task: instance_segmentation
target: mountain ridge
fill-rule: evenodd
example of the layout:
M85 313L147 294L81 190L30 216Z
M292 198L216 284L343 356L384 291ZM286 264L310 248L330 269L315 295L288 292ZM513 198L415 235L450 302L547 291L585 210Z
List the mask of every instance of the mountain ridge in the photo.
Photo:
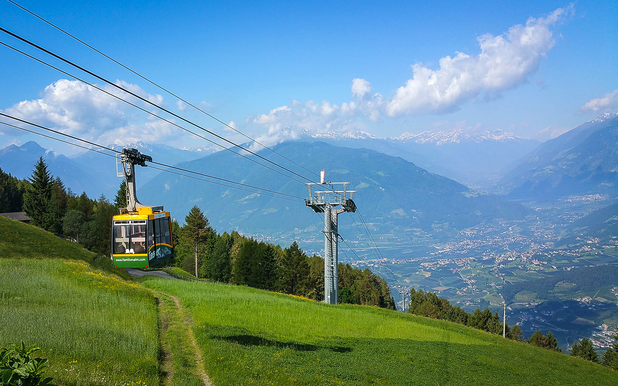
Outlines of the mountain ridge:
M498 182L498 189L513 198L534 199L549 199L576 194L599 193L615 196L618 192L618 116L610 114L585 123L562 135L541 145L521 160L518 165Z

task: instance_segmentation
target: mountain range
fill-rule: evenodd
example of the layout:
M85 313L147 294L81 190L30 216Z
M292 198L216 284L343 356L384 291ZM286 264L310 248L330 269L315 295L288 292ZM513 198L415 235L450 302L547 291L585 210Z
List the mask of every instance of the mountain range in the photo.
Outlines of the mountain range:
M380 138L361 132L313 134L307 131L294 143L297 149L288 158L302 161L312 170L345 163L347 158L356 159L358 154L373 155L370 150L407 161L428 174L436 174L458 182L458 189L469 189L504 194L510 199L529 200L549 200L577 194L603 194L610 200L618 196L618 115L605 114L541 145L535 141L523 139L502 131L468 132L464 130L428 132L417 134L406 133L395 138ZM33 141L20 146L12 145L0 150L0 164L4 170L19 178L29 177L39 156L45 157L53 176L59 176L68 187L78 194L84 191L91 197L103 195L112 200L122 179L116 177L116 160L91 152L86 152L71 158L45 150ZM170 165L183 164L199 159L213 151L206 149L178 149L167 146L141 143L127 145L153 157L155 161ZM323 155L314 155L309 160L302 149L310 144L320 142L334 145L337 154L346 154L340 158L331 159ZM414 216L420 223L448 220L437 207ZM156 166L139 168L138 189L161 173ZM230 164L229 152L223 152L205 162ZM389 191L395 192L394 185L405 186L401 177L384 181L393 185ZM215 166L212 174L220 176L228 175L227 165L219 168ZM362 173L345 177L351 182L361 185ZM270 183L270 178L256 180L255 185L264 186L263 181ZM389 200L386 194L374 196L376 200ZM393 210L404 209L388 204L383 209ZM406 196L396 197L397 202L406 202ZM353 170L346 167L333 167L334 174L338 169ZM237 176L249 180L240 169ZM282 181L271 181L276 188ZM391 216L383 213L379 218ZM400 176L392 172L389 176ZM119 150L120 146L110 146ZM349 148L342 153L342 148Z
M20 179L26 179L31 176L39 157L43 157L53 178L60 177L65 186L78 195L85 191L91 198L97 198L103 193L107 196L116 190L119 185L107 178L93 178L93 176L101 177L99 174L93 174L93 166L102 165L113 168L114 164L113 159L94 153L96 157L96 162L81 162L53 152L48 151L35 142L31 141L19 146L11 145L0 150L0 165L4 171Z
M458 229L496 218L520 219L529 213L527 209L498 196L478 193L455 181L427 171L399 157L394 157L367 149L350 149L316 141L312 142L285 142L272 149L284 157L299 161L294 170L325 170L327 180L335 182L352 182L347 189L356 191L353 198L362 216L358 221L341 220L340 229L351 227L353 222L366 221L375 233L405 235L405 230L416 229L431 231L436 227ZM295 181L228 152L219 152L178 166L187 169L281 192L296 197L275 198L266 193L248 192L168 173L162 173L143 186L137 193L141 202L156 205L161 204L181 218L196 204L203 210L213 226L220 231L239 230L243 232L286 236L311 234L318 238L324 220L307 208L302 200L309 194L304 182L297 177ZM283 158L260 151L262 156L281 162ZM316 174L313 181L319 180Z
M472 132L459 129L447 131L427 131L417 134L405 133L398 137L380 138L364 132L305 134L301 141L314 140L323 141L337 146L370 149L386 154L403 158L428 171L448 177L474 189L488 190L520 159L538 146L538 141L518 137L503 131L482 131Z
M603 194L613 198L618 195L618 114L605 114L599 118L583 124L556 138L543 143L523 158L516 167L502 178L498 185L498 189L512 198L534 200L548 200L570 195L593 194Z

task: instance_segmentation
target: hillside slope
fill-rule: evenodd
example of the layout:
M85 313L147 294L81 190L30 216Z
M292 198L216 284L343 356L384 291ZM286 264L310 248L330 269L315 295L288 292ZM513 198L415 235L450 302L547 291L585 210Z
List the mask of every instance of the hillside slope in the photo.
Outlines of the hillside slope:
M537 199L549 199L564 196L582 194L608 194L614 197L618 192L618 116L607 115L584 124L552 140L545 142L523 159L519 165L499 182L500 188L512 198Z
M190 326L203 355L204 368L215 385L267 385L450 384L475 385L481 383L599 385L614 384L618 379L618 373L586 361L533 347L451 323L362 306L334 306L245 287L199 282L174 281L148 276L142 280L142 285L155 290L161 295L159 321L153 294L137 284L122 280L107 270L96 270L89 264L94 256L75 244L61 240L42 230L0 217L0 292L0 345L22 341L42 347L42 356L49 358L51 366L46 373L60 384L90 385L165 384L182 385L197 384L189 369L196 364L186 352L188 342L180 328ZM176 370L162 375L157 364L160 347L171 356ZM169 305L179 302L180 319L170 320L175 312ZM163 378L171 375L175 377L168 384ZM162 342L157 343L158 325Z
M327 180L335 182L350 181L349 190L357 190L353 198L364 217L378 233L390 233L402 228L419 228L430 230L436 224L447 224L452 228L466 227L488 219L505 218L522 218L528 212L520 205L509 202L498 196L477 194L453 180L431 173L401 158L385 155L372 150L343 148L320 142L286 142L275 147L275 151L290 159L298 160L301 166L317 173L324 168ZM243 232L277 235L285 232L297 234L307 231L314 235L322 227L321 222L301 200L289 200L233 189L163 172L137 192L141 202L151 204L163 204L181 221L193 205L199 205L215 228L222 231L239 230ZM295 181L227 152L221 152L181 165L185 168L247 184L262 187L302 198L308 195L307 188L298 176ZM288 163L269 152L260 152L264 156L302 172L316 181L320 178ZM345 220L340 223L341 230L350 225L351 221Z
M151 292L112 273L111 264L104 261L93 261L95 256L77 244L62 240L35 227L0 217L0 346L23 343L40 347L40 355L49 359L49 367L44 374L54 378L54 382L61 385L113 385L142 384L155 385L159 383L157 305Z
M215 385L352 385L373 384L396 385L467 385L490 384L529 385L608 385L618 383L618 373L598 365L580 359L534 347L452 323L363 306L334 306L248 288L220 284L167 281L153 277L143 282L145 286L177 296L190 313L197 341L204 353L205 366Z
M488 135L484 137L479 132L474 135L466 135L459 130L454 131L429 132L413 135L406 133L399 137L386 139L357 137L335 136L322 136L316 139L338 146L354 148L364 148L374 150L385 154L402 158L430 172L450 178L475 189L484 190L495 184L500 177L518 160L523 157L540 144L536 141L509 136L501 138L494 138L501 133L483 133ZM435 137L429 139L430 134Z

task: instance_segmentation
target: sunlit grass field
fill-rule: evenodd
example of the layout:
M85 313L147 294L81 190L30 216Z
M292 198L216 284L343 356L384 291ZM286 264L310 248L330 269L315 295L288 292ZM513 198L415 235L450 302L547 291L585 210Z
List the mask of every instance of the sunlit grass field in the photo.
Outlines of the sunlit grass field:
M455 324L374 308L348 305L332 306L299 298L248 288L206 282L171 280L148 276L136 283L119 276L127 273L112 269L109 262L39 229L0 218L0 346L21 342L42 347L41 355L49 359L47 374L59 385L200 385L193 348L186 332L191 327L203 355L204 367L214 385L456 385L489 384L538 385L618 385L618 373L583 360L529 346ZM166 358L159 369L160 346ZM175 307L175 300L181 301L182 309Z
M40 355L49 359L49 367L44 373L60 385L159 385L157 304L152 292L137 284L123 279L112 273L111 265L101 261L93 263L94 255L75 244L60 239L36 228L0 217L0 346L23 342L41 347Z
M85 262L72 260L46 259L0 259L0 337L0 346L22 342L41 347L40 355L49 359L49 367L45 374L54 378L57 383L64 385L133 385L137 384L158 385L158 339L156 302L151 293L137 285L99 271L93 271Z
M215 385L370 385L457 385L490 384L529 385L561 384L566 385L606 385L618 383L618 373L583 360L552 352L451 323L407 315L391 311L359 306L334 306L248 288L202 282L184 282L148 277L142 280L143 285L179 297L183 305L193 318L195 334L203 352L207 372Z

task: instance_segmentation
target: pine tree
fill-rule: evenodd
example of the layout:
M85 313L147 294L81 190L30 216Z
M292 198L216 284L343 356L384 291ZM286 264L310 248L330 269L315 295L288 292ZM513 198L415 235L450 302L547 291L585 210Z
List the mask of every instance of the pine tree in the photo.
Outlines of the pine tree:
M618 371L618 333L613 337L616 341L613 346L607 349L604 353L602 357L602 364L611 368Z
M280 279L278 285L278 289L280 292L297 295L303 292L309 275L309 265L306 256L295 240L289 248L285 249L279 264Z
M548 345L547 339L542 333L539 329L529 338L528 342L532 345L539 347L546 348Z
M126 186L126 182L127 181L123 180L120 185L115 198L114 201L114 205L117 210L127 207L127 199Z
M49 222L48 229L57 234L62 233L63 227L63 219L67 211L68 199L68 194L63 183L59 177L56 177L52 182L52 191L51 206L49 216Z
M260 242L256 252L256 257L252 269L253 282L253 287L268 290L273 290L276 285L277 270L276 253L273 245Z
M549 331L546 338L547 340L547 348L554 351L562 352L561 348L558 345L558 341L552 333L553 332Z
M47 165L41 156L36 164L32 175L29 180L31 185L24 194L24 210L27 216L31 219L31 223L36 226L44 228L49 224L50 211L52 204L52 180Z
M23 202L23 191L18 187L19 180L10 174L4 173L0 167L0 213L19 212L22 210Z
M85 223L86 219L83 213L77 210L69 210L66 214L63 220L63 230L64 234L70 237L78 243L80 242L80 235L82 232L83 224Z
M591 342L587 338L583 338L579 343L575 342L572 347L570 355L582 358L586 360L594 362L598 362L598 354L595 352Z
M247 239L241 244L232 267L232 282L241 285L251 285L252 281L251 277L252 273L252 259L254 251L258 244L257 242L252 239Z
M519 326L515 325L508 331L507 336L509 339L516 340L516 341L523 340L523 332Z
M180 256L184 269L192 273L196 272L195 259L196 251L198 256L197 267L197 271L199 271L204 261L206 250L206 243L212 230L208 221L199 207L194 206L187 215L185 219L186 224L181 229L179 240L179 244L181 244L181 248L179 248Z
M226 283L230 281L231 273L231 266L230 251L233 241L232 237L229 234L225 233L223 235L219 236L214 244L213 250L208 259L207 264L206 277L212 280Z

